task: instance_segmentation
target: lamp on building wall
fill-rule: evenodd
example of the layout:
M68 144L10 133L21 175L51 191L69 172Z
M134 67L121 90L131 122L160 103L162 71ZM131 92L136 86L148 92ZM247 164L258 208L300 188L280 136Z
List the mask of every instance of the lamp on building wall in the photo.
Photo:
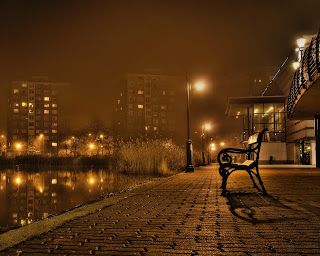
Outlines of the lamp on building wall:
M299 49L300 61L302 61L302 56L304 48L304 47L306 40L302 37L298 39L297 38L297 42Z

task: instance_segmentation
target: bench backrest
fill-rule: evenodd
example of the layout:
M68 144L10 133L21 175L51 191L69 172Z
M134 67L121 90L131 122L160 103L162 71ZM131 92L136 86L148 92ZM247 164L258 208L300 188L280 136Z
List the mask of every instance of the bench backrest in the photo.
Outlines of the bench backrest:
M253 160L258 161L259 159L259 157L261 145L263 139L264 133L268 131L268 129L266 128L261 131L261 132L254 134L253 135L249 137L248 142L249 147L248 148L249 150L253 150L251 151L256 154L255 159ZM249 154L249 159L251 158Z

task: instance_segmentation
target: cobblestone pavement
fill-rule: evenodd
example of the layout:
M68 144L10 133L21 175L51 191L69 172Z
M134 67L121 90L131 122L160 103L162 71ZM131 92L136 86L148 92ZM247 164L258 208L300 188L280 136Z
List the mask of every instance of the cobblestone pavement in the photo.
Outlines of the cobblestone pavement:
M0 253L0 255L135 255L292 255L320 255L320 169L267 169L260 171L269 195L265 196L253 189L249 176L244 172L236 172L230 176L227 188L231 191L227 197L221 197L220 183L221 179L216 166L198 168L194 173L184 173L164 179L150 187L141 189L119 202L87 216L68 222L62 226Z

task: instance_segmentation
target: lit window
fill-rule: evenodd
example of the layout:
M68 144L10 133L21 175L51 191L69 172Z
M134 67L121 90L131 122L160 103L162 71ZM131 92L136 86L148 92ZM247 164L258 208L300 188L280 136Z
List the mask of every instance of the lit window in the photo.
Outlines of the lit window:
M21 103L22 107L26 107L27 105L27 103L26 102L22 102L22 105Z
M140 109L143 109L143 105L138 105L139 110Z
M163 91L162 94L165 95L166 95L166 91Z
M57 179L52 179L52 184L57 184Z
M52 142L52 147L57 147L57 142Z
M19 103L15 103L15 106L18 107L19 107Z
M56 197L56 193L54 191L51 195L52 197Z
M259 83L263 82L261 81L263 80L259 79Z
M142 90L138 90L138 94L142 95L143 93L143 91Z
M44 110L44 114L49 114L51 112L48 110Z
M56 123L52 123L52 127L57 127L59 125Z
M156 131L157 129L158 131L158 127L155 126L155 127L152 128Z
M27 85L28 84L24 83L23 82L22 87L27 87Z
M29 113L33 114L31 113L34 113L34 110L31 110L30 108Z
M19 93L19 89L14 89L13 92L15 93Z
M147 131L150 130L150 126L145 126L145 130Z
M14 109L13 112L15 113L19 113L19 109Z
M162 105L161 108L163 110L167 109L166 108L166 105Z
M51 106L47 103L43 105L45 106L43 107L49 108Z
M57 133L57 130L52 130L52 133Z
M57 108L57 104L55 103L53 104L52 105L53 108Z
M34 107L33 103L29 103L29 107L32 108Z
M50 97L44 97L44 101L50 101Z
M122 103L120 102L122 101L118 100L118 104Z

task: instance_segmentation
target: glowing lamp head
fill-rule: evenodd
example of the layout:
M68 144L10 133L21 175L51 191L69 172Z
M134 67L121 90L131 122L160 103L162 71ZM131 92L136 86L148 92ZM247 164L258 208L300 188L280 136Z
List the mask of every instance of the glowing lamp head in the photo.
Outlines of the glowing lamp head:
M100 137L102 140L104 136L101 134Z
M21 183L21 180L18 176L15 181L18 185Z
M89 144L89 148L92 149L94 148L94 144Z
M200 82L196 84L195 87L198 91L200 91L204 90L205 86L205 84L201 82Z
M223 146L226 144L223 142L221 142L220 145Z
M301 64L297 61L296 60L293 64L293 66L295 70L298 69L298 68L300 65Z
M40 134L41 139L43 136L43 134Z
M90 178L89 181L90 184L93 184L94 183L94 179L92 178Z
M303 48L305 44L305 41L307 41L303 38L299 38L298 40L297 38L297 43L299 48Z
M211 129L211 125L209 124L205 124L205 128L206 130L210 130Z
M18 150L21 149L21 144L19 143L15 145L17 146L16 147Z

